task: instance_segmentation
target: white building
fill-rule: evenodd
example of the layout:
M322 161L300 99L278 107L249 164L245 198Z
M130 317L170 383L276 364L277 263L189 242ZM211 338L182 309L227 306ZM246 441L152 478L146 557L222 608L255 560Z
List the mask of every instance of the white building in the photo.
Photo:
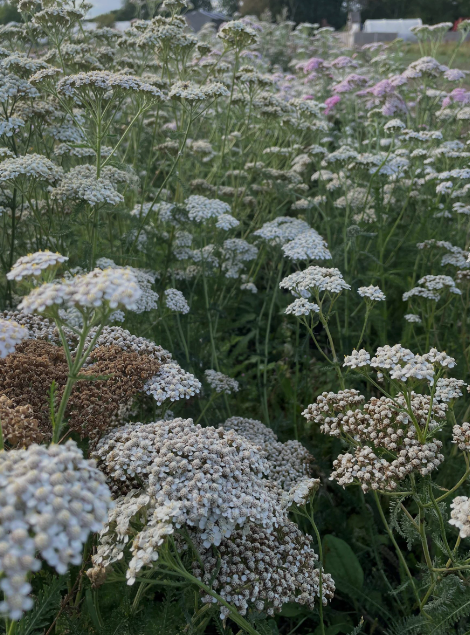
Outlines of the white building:
M416 40L416 38L413 34L410 29L417 26L422 26L422 21L419 17L415 19L393 19L371 20L367 20L364 22L363 31L365 33L394 33L399 38L406 40Z

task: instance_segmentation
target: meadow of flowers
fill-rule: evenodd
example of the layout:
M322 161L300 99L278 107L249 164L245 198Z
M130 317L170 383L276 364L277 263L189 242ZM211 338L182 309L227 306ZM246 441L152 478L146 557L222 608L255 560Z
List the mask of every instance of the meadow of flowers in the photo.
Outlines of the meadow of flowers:
M0 631L8 635L242 635L402 635L470 634L470 326L467 314L470 302L470 93L467 74L452 64L470 28L470 22L460 24L462 38L446 66L438 60L447 23L416 29L422 57L408 64L401 41L346 50L332 28L246 17L190 34L184 21L185 0L166 0L123 33L107 28L86 31L83 18L89 6L42 0L19 0L24 23L0 28Z

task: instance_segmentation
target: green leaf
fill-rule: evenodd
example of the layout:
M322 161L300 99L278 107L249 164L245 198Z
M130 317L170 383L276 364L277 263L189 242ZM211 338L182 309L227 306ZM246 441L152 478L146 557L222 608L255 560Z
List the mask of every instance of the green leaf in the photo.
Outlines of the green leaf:
M280 612L280 615L291 618L307 613L308 609L299 604L294 602L282 604L282 608Z
M99 613L98 608L95 604L93 595L92 590L88 588L85 594L85 600L88 613L93 624L95 628L99 631L102 629L103 625L101 621Z
M274 619L268 619L270 620L256 621L255 624L256 630L262 635L278 635L279 632L276 623Z
M351 548L345 541L328 533L323 540L323 545L324 567L326 572L331 574L335 582L336 587L341 591L353 596L355 588L359 591L363 588L364 574L361 566L356 556Z
M349 633L352 625L345 623L341 623L339 624L335 624L328 626L325 630L325 635L336 635L345 633ZM322 635L321 626L318 626L315 630L313 635Z

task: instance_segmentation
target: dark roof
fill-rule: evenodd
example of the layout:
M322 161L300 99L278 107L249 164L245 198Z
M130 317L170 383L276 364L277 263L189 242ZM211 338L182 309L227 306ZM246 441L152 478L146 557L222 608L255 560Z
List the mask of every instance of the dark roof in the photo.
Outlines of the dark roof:
M196 10L186 13L184 16L190 27L196 32L197 32L201 29L203 25L209 22L213 22L219 25L223 22L227 21L229 18L223 14L216 12L212 12L201 10Z
M228 16L218 12L211 12L199 9L198 12L214 20L220 20L227 21L229 20Z

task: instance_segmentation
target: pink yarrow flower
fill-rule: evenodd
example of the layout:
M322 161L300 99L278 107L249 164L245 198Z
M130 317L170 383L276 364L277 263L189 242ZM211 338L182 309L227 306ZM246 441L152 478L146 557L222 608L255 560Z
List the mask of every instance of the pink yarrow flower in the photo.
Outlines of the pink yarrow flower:
M358 68L358 63L346 56L339 56L339 57L333 60L330 64L332 67L337 68L344 68L348 66L354 67Z
M334 93L343 93L350 92L362 84L363 85L368 83L368 79L366 77L353 73L348 76L341 82L335 85L332 89Z
M325 65L324 59L315 57L313 57L308 60L300 62L296 67L296 70L302 70L306 73L309 73L320 68Z
M466 104L470 103L470 92L465 90L464 88L455 88L443 101L441 106L446 107L452 103L458 102L461 103Z
M331 97L326 99L324 103L326 107L325 111L324 111L326 115L336 106L341 99L340 95L335 95Z

